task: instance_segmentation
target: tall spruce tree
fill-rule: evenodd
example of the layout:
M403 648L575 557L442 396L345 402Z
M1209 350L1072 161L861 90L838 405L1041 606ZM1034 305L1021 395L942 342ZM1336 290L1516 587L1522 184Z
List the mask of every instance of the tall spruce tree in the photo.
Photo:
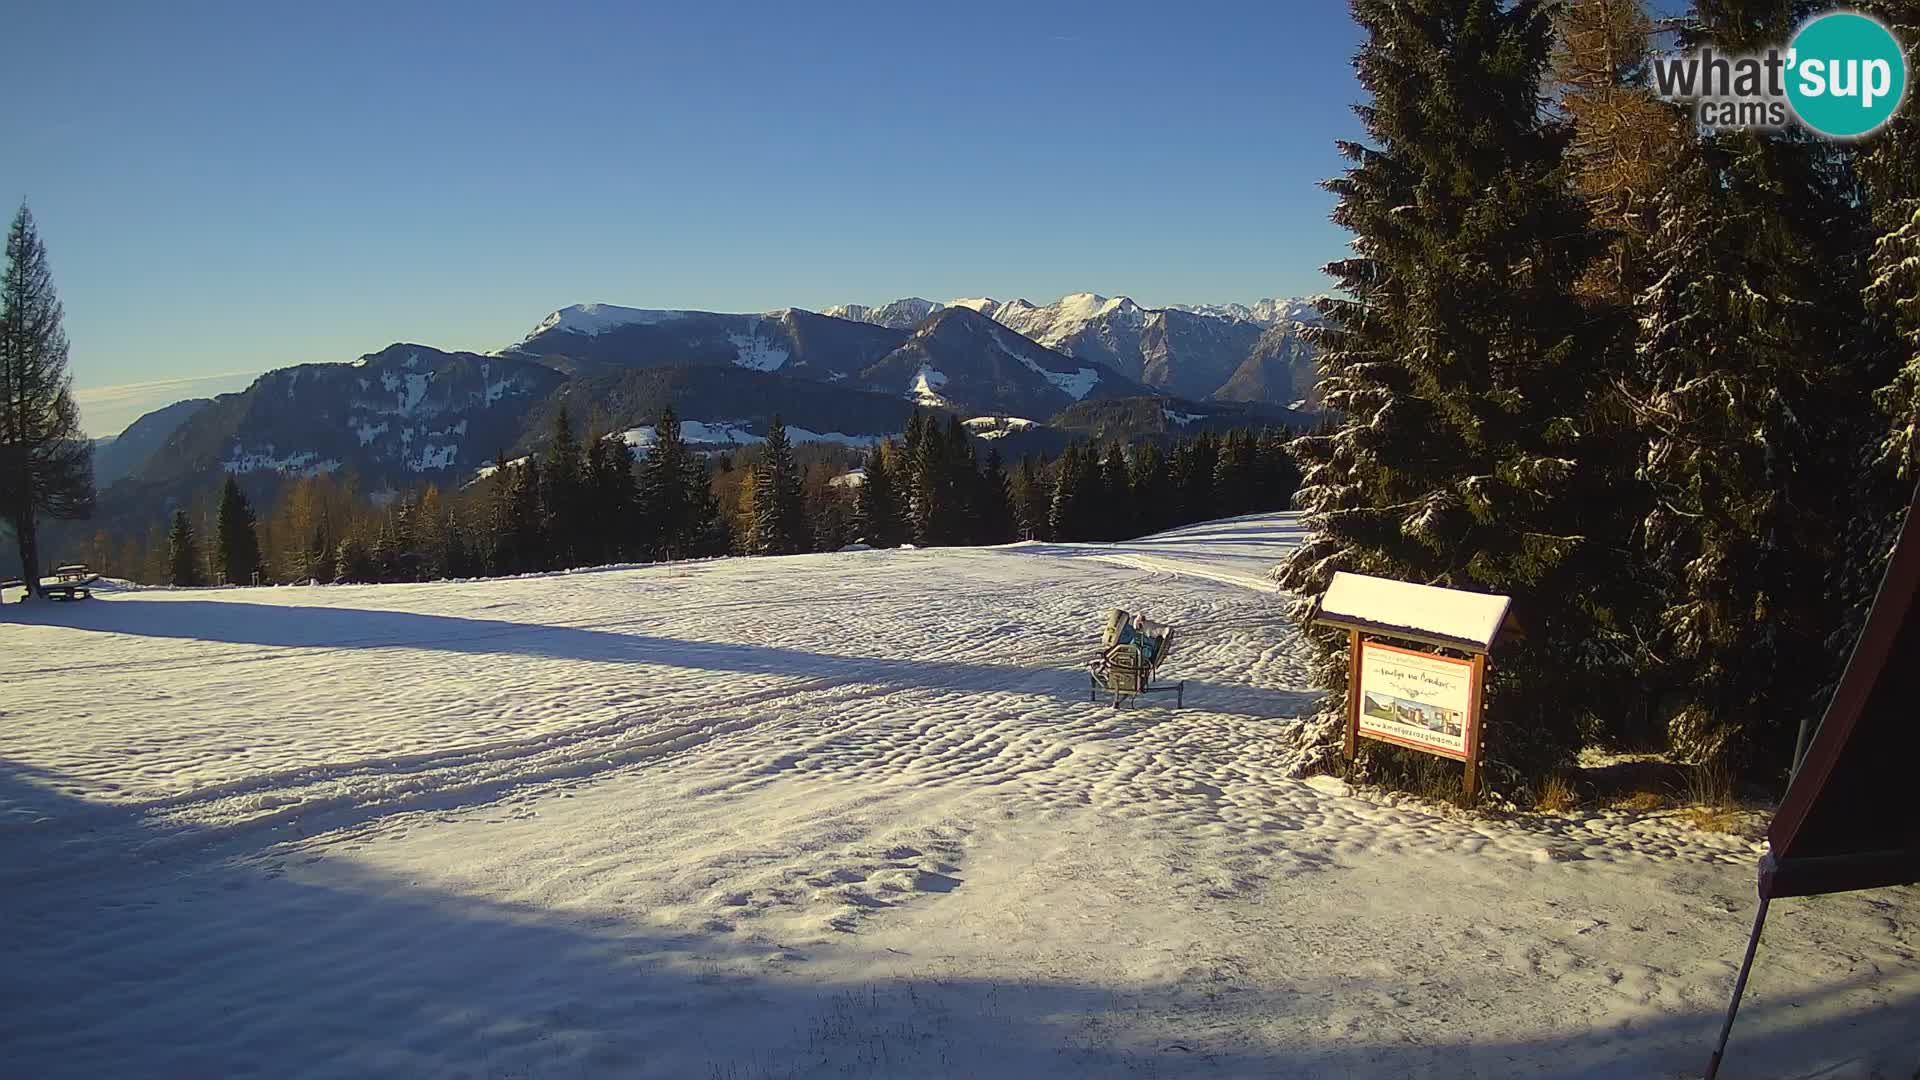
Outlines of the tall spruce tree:
M1158 443L1148 441L1135 448L1130 465L1130 482L1139 531L1143 535L1159 532L1173 526L1176 508L1166 454Z
M1300 500L1313 536L1280 566L1278 579L1302 595L1316 595L1339 569L1439 585L1511 594L1529 637L1506 646L1489 682L1485 717L1489 755L1528 776L1552 768L1571 755L1596 710L1610 707L1599 689L1620 682L1616 597L1623 553L1592 541L1597 519L1612 511L1603 471L1593 466L1585 423L1592 391L1607 375L1581 337L1587 325L1574 287L1602 246L1564 172L1565 126L1538 108L1551 33L1547 4L1492 0L1354 0L1353 11L1366 36L1354 64L1370 102L1357 110L1372 144L1341 143L1350 169L1325 185L1339 198L1334 220L1354 233L1355 256L1328 266L1344 294L1321 303L1328 324L1319 332L1322 398L1343 417L1335 433L1295 440L1307 474ZM1318 681L1329 690L1317 734L1329 752L1344 709L1347 674L1344 641L1322 633ZM1374 758L1388 771L1411 764L1386 751Z
M591 561L602 563L624 559L636 555L639 545L633 529L637 513L638 493L632 451L619 433L597 434L588 445L585 466L585 511L582 525Z
M816 551L837 551L852 541L857 517L857 495L848 492L844 486L831 483L827 476L810 476L805 486L806 518L812 530L810 549Z
M563 402L556 412L548 451L543 457L543 502L550 565L557 568L577 566L587 559L593 542L587 535L587 476L581 446L573 431L568 409Z
M1872 209L1873 242L1866 300L1890 355L1877 366L1890 373L1874 395L1885 421L1885 431L1872 448L1874 470L1895 480L1896 494L1920 481L1920 109L1902 106L1872 139L1859 163ZM1920 5L1908 0L1876 0L1865 8L1883 19L1906 46L1909 77L1920 68Z
M31 213L23 203L15 216L7 237L5 275L0 280L0 522L15 536L22 563L22 576L31 597L41 595L39 527L42 520L89 518L95 502L91 443L82 430L67 371L68 343L63 327L63 312Z
M174 512L168 539L169 547L168 563L169 567L168 583L178 587L190 587L204 584L198 547L189 515L183 508Z
M674 410L668 406L655 424L653 442L641 467L638 506L642 539L648 544L647 557L655 559L671 559L691 554L695 543L698 494L690 480L696 457L684 442L680 423ZM705 486L703 474L700 483Z
M875 547L895 547L902 541L903 518L898 471L899 450L889 440L873 447L866 459L864 480L860 487L858 498L857 528L866 543Z
M1878 414L1870 418L1854 501L1858 510L1851 548L1832 585L1847 614L1827 642L1830 655L1845 655L1851 650L1879 584L1916 484L1920 484L1920 111L1909 105L1896 110L1888 124L1864 144L1857 163L1871 209L1872 236L1864 297L1868 320L1862 329L1871 381L1880 383L1873 395ZM1906 46L1909 79L1920 61L1920 5L1910 0L1877 0L1862 7L1885 22Z
M235 478L229 473L223 486L216 522L216 563L226 584L250 585L262 568L256 518L250 502L240 490Z
M1221 446L1214 473L1214 484L1219 515L1236 516L1250 512L1255 505L1258 475L1257 444L1251 431L1236 429L1228 433Z
M978 493L974 501L977 530L977 542L985 544L1005 544L1017 539L1012 503L1010 481L998 448L993 446L989 450L983 470L979 475Z
M953 480L954 470L950 443L932 416L920 413L909 423L907 435L910 484L909 518L914 542L923 547L956 543L963 520L961 508L956 505Z
M728 531L728 523L721 511L706 457L700 453L688 452L682 462L682 489L686 494L686 512L681 527L684 539L682 549L688 557L701 557L722 554L729 550L732 541Z
M1091 444L1084 447L1069 443L1056 463L1054 486L1049 516L1049 530L1054 540L1066 542L1077 542L1097 539L1102 527L1101 504L1103 492L1101 467L1097 448Z
M752 515L749 532L749 547L753 554L768 555L796 554L810 550L810 534L806 520L801 473L784 425L777 413L771 421L760 461L756 467L752 501Z
M378 570L367 544L357 533L349 533L338 544L335 555L334 580L339 583L368 583L377 580Z
M525 573L550 568L548 526L550 517L545 513L542 469L538 456L530 455L522 464L509 466L505 486L505 516L498 539L504 559L500 560L496 572L504 574Z
M1691 760L1719 759L1755 771L1785 769L1799 732L1840 665L1830 638L1845 621L1845 604L1835 603L1829 567L1846 565L1848 538L1859 534L1855 480L1879 355L1857 347L1863 322L1861 258L1869 225L1851 167L1852 151L1796 131L1722 131L1703 133L1669 159L1656 232L1647 255L1651 285L1641 297L1637 362L1632 385L1644 448L1640 475L1653 501L1643 532L1648 574L1663 594L1657 622L1670 690L1664 712L1671 749ZM1680 44L1734 54L1788 39L1795 25L1789 5L1761 0L1720 0L1698 5Z
M1182 525L1221 516L1215 482L1219 456L1219 442L1211 432L1203 432L1176 444L1171 457L1169 472L1177 508L1174 519Z
M1128 539L1140 534L1131 484L1130 470L1124 443L1117 439L1109 444L1105 455L1100 464L1100 488L1098 525L1102 538L1110 540Z
M1049 517L1052 500L1052 492L1046 476L1034 454L1027 454L1022 457L1019 468L1012 477L1010 486L1017 538L1025 540L1044 540L1050 538Z
M1261 511L1277 511L1289 509L1301 478L1287 445L1288 437L1285 431L1278 429L1268 429L1258 436L1255 509Z
M958 416L950 416L944 435L944 481L951 518L944 543L967 544L980 542L977 498L980 484L979 467L973 439Z

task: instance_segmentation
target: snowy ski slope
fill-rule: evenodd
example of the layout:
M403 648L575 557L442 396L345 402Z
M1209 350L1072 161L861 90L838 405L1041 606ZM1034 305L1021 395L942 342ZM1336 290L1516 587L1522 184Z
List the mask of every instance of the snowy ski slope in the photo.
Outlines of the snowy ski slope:
M1294 718L1310 707L1302 647L1261 575L1299 535L1291 514L1217 522L1127 544L847 553L405 586L131 591L84 604L0 606L0 1076L922 1077L1013 1076L1694 1076L1705 1060L1752 912L1754 845L1623 811L1512 821L1446 816L1350 793L1330 778L1292 779ZM1920 889L1776 904L1725 1076L1908 1077L1920 1066ZM1104 609L1117 604L1182 628L1166 675L1187 680L1186 709L1090 705L1082 672Z

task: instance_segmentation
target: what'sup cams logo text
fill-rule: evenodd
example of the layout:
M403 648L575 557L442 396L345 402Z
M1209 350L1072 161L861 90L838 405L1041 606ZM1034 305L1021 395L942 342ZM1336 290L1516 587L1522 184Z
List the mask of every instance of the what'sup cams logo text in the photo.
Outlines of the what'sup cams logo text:
M1654 90L1663 99L1691 103L1701 129L1783 128L1794 118L1814 133L1845 140L1872 134L1903 105L1909 76L1904 51L1892 32L1875 18L1854 12L1834 11L1805 23L1785 47L1732 56L1711 48L1653 59Z

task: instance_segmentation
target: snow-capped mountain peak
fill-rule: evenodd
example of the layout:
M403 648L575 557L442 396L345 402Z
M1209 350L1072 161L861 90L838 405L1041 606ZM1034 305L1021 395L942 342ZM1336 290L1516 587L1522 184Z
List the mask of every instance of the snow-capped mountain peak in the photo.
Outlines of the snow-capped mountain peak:
M946 305L918 297L908 297L878 306L854 304L836 305L827 308L821 313L831 317L872 324L895 329L912 329Z
M713 317L716 313L684 309L655 309L637 308L601 303L574 304L557 310L544 317L522 340L522 344L543 334L571 332L591 337L625 326L643 325L649 326L691 319ZM763 318L781 320L788 318L795 309L786 307L760 313Z
M550 313L527 335L529 339L546 332L571 332L594 336L619 326L637 324L650 325L686 317L691 313L683 310L633 308L601 303L574 304Z
M1219 395L1239 400L1265 386L1285 384L1296 398L1298 386L1313 383L1310 357L1298 344L1275 350L1258 366L1258 376L1236 373L1246 364L1263 332L1278 328L1290 334L1300 325L1319 322L1313 298L1270 298L1244 303L1146 307L1127 296L1078 291L1041 306L1024 299L1002 301L986 296L956 298L943 305L912 297L878 307L847 305L829 310L827 314L902 329L919 329L945 309L964 309L983 315L1052 351L1099 364L1158 389L1198 399Z

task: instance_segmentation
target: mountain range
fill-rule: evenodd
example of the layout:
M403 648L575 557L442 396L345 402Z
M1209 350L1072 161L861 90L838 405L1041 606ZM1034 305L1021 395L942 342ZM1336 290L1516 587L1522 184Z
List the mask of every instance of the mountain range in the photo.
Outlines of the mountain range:
M797 437L862 445L900 433L914 408L1021 421L976 425L980 438L1002 438L1003 454L1055 449L1070 436L1120 438L1247 424L1304 423L1313 398L1312 353L1299 331L1317 317L1300 301L1270 300L1251 305L1144 308L1128 298L1082 293L1045 305L980 298L937 303L912 297L882 305L742 314L582 304L554 310L520 340L488 354L443 351L424 344L396 344L348 363L306 364L268 372L243 392L181 402L143 417L97 450L106 524L147 523L228 473L257 490L298 475L351 472L365 490L400 490L425 481L461 485L501 453L522 454L544 442L558 408L645 447L660 409L671 403L687 424L690 441L720 445L756 441L778 413Z
M1320 321L1311 299L1263 299L1251 305L1177 305L1147 309L1129 298L1076 292L1044 306L1022 299L963 298L940 303L913 296L877 306L850 304L826 308L823 314L895 329L914 328L934 314L950 308L973 309L1047 348L1080 360L1097 362L1155 391L1186 398L1260 402L1301 407L1311 404L1314 379L1310 350L1299 330Z

